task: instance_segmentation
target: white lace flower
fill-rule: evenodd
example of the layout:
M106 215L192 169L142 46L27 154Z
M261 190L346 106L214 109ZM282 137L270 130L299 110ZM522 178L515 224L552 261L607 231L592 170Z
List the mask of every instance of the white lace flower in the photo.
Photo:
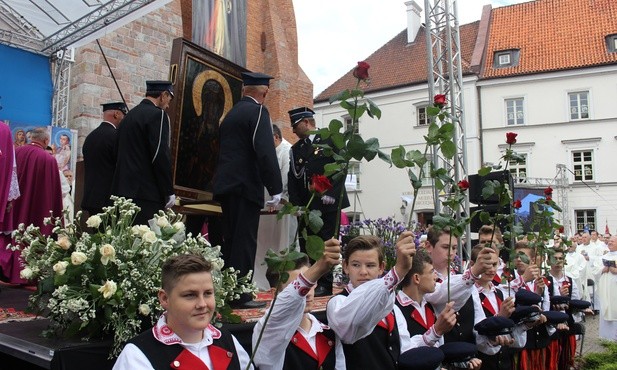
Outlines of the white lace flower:
M185 226L183 222L179 221L175 223L174 222L173 226L175 230L179 231L183 231L185 230Z
M158 217L156 223L157 226L161 228L162 228L166 227L170 225L169 222L166 217L162 216L164 217Z

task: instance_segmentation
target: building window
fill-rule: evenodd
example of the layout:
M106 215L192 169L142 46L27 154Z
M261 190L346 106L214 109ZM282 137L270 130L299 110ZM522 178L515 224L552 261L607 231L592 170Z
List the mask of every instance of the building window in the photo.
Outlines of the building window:
M574 181L594 181L593 160L593 150L585 150L583 151L573 151L572 154L574 173Z
M431 174L432 156L427 156L427 162L423 165L423 169L422 186L432 186L433 184L433 180L431 176Z
M517 125L525 123L523 106L524 98L515 98L513 99L505 99L506 111L506 119L507 125Z
M420 126L426 126L430 124L430 119L427 113L427 106L417 107L417 125Z
M353 124L352 120L350 116L347 116L343 118L345 127L344 126L345 130L346 131L351 128ZM354 133L359 133L359 120L356 124L355 130Z
M502 50L494 52L493 67L496 68L503 68L508 67L517 66L519 61L519 49L513 49L511 50Z
M589 119L589 91L582 91L580 92L572 92L568 94L569 99L570 115L571 120Z
M526 170L527 162L527 154L519 154L524 159L521 161L511 160L509 163L509 170L513 178L515 183L527 183L527 168Z
M610 35L606 36L606 42L608 51L613 53L617 52L617 34L612 34L614 35Z
M347 175L345 182L345 187L348 192L355 191L360 191L360 173L361 175L360 166L360 162L355 161L351 161L349 164Z
M586 229L589 230L596 230L596 210L586 209L588 210L575 210L576 220L576 227L577 231L582 231Z

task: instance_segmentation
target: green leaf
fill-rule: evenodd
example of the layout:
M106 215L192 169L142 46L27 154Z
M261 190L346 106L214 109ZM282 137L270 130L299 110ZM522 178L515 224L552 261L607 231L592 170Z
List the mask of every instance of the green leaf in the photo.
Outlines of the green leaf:
M430 145L434 144L433 141L438 138L439 131L439 127L437 124L433 123L432 122L429 126L427 141L427 144L431 144Z
M341 128L343 127L343 123L339 120L338 119L335 119L331 120L328 127L331 133L331 134L338 133L339 133Z
M408 167L408 162L405 158L405 148L402 146L400 146L391 150L391 160L392 164L398 168L403 168Z
M321 211L317 210L311 210L309 214L308 215L308 225L312 232L314 233L318 233L321 229L323 226L323 221L321 218Z
M352 118L352 120L357 122L358 119L364 114L367 109L366 106L365 106L361 105L363 106L359 106L354 110L356 111L351 111L350 114Z
M353 109L354 108L354 104L349 102L350 101L341 101L340 106L345 109L349 111Z
M354 134L351 138L347 144L348 151L353 158L359 161L363 158L365 150L365 145L364 141L360 135Z
M478 170L478 175L483 176L485 176L492 172L492 168L490 167L483 167Z
M444 140L441 145L441 151L444 156L445 157L449 159L453 158L457 151L457 150L456 146L454 142L450 140Z
M428 106L426 110L427 114L431 117L435 117L436 116L440 113L441 109L437 107L433 106Z
M337 172L340 172L341 168L340 164L336 163L329 163L324 165L324 175L329 177L333 174Z
M322 128L318 130L317 129L316 134L320 136L324 139L325 139L329 138L331 133L329 129L327 128Z
M324 252L325 246L324 242L319 236L311 235L306 238L306 248L308 256L313 260L317 261L321 258Z
M454 130L454 126L452 123L448 122L449 123L443 123L439 129L440 134L442 138L450 138L450 140L453 136Z
M488 199L495 194L495 183L492 181L485 181L484 184L482 191L482 198L486 200L487 199Z
M415 174L413 170L409 169L408 170L408 176L411 182L419 180L418 179L417 175Z
M369 105L369 111L371 114L379 119L381 118L381 111L377 105L370 99L367 98L367 101Z
M379 149L379 143L378 139L373 137L365 141L365 152L364 157L367 161L371 161L376 156Z
M332 96L329 100L329 104L331 104L336 101L340 101L345 100L351 97L350 91L346 89L346 90L340 92Z

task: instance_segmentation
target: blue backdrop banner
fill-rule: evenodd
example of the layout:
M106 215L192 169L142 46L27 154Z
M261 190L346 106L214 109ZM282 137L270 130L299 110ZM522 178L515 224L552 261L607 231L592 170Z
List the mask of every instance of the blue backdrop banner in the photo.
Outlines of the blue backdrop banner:
M49 57L36 54L0 44L0 59L2 67L0 71L0 119L22 124L37 126L49 126L52 122L52 99L53 91Z

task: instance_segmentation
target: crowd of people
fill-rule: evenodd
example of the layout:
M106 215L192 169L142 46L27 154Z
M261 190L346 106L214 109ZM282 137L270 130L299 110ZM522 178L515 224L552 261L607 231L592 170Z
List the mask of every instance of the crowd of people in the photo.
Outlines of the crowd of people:
M601 338L617 340L617 236L599 235L596 231L576 233L568 242L560 233L547 243L550 259L523 239L516 242L513 256L502 255L504 242L499 229L486 224L479 230L479 240L462 269L455 269L451 261L457 260L457 238L447 229L428 228L422 237L403 230L396 241L396 265L386 271L383 242L375 236L356 236L343 247L335 229L339 202L344 208L349 204L342 179L310 205L320 212L325 225L318 231L299 223L302 236L316 234L327 242L320 260L296 259L286 272L267 271L266 278L280 292L268 320L261 318L253 330L254 360L230 332L211 323L216 308L211 264L199 255L180 255L164 263L158 299L164 312L154 327L131 340L120 355L113 369L191 368L324 369L435 369L439 367L511 370L569 370L573 364L577 338L585 332L581 326L584 315L599 311ZM291 127L299 139L293 146L285 141L263 105L272 77L259 73L243 73L243 96L220 124L220 153L213 184L214 197L222 204L223 244L221 249L226 266L246 274L254 268L261 210L277 208L282 201L305 206L311 198L311 177L322 173L331 159L318 146L329 142L315 133L314 112L306 106L289 110ZM92 215L111 204L110 195L129 197L141 208L134 223L145 224L159 211L175 205L169 144L170 122L165 110L175 96L170 81L147 81L145 98L130 112L124 103L103 104L103 123L84 140L85 194L81 207ZM3 130L0 151L14 155L3 156L0 201L0 263L2 278L13 283L26 283L19 276L19 251L6 251L10 232L21 223L37 225L48 236L53 230L42 222L45 217L62 215L61 169L57 159L45 152L50 140L47 129L32 129L30 144L18 145ZM340 263L348 283L328 301L323 322L311 313L314 296L333 295L332 269ZM278 240L289 243L297 225L290 222L279 225ZM263 306L248 293L231 304L239 309ZM512 271L505 266L510 257L515 262ZM301 237L299 247L304 252L306 245ZM273 283L284 277L283 286Z

